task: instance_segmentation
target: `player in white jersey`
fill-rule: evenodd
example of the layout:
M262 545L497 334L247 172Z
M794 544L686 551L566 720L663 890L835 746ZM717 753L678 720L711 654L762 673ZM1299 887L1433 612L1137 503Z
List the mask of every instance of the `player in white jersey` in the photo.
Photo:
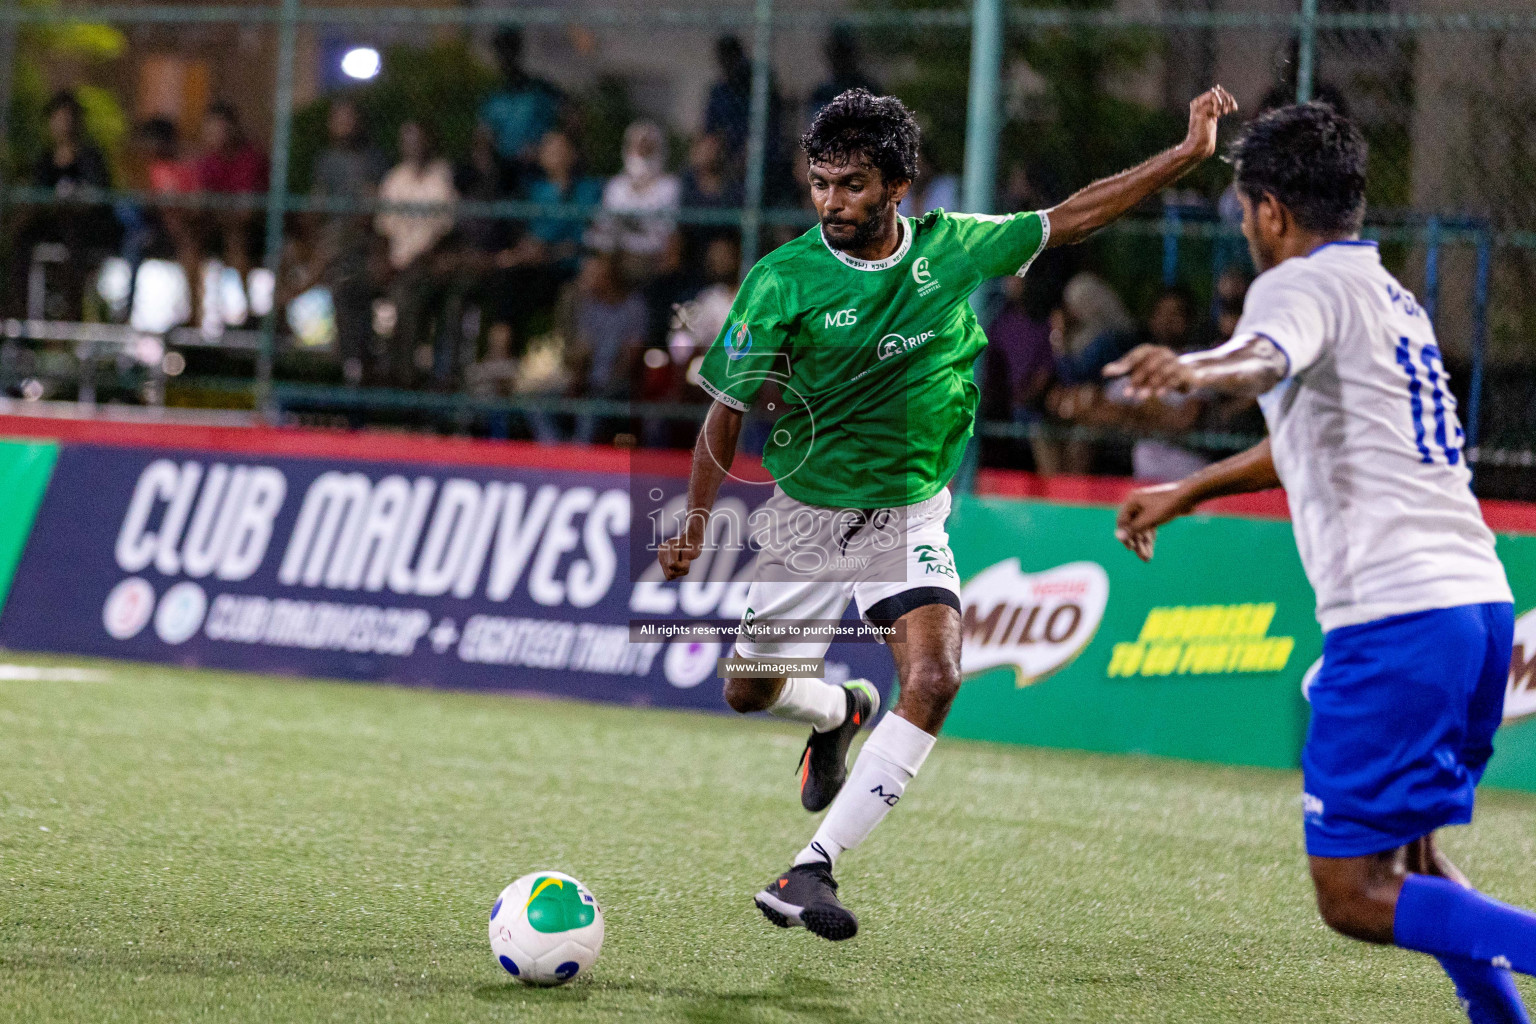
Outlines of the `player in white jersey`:
M1321 914L1329 925L1347 936L1433 954L1450 975L1473 1024L1525 1024L1529 1021L1509 971L1536 974L1536 915L1478 894L1434 844L1436 828L1470 822L1474 798L1502 712L1512 641L1513 597L1471 489L1460 424L1432 327L1413 295L1382 267L1375 244L1361 240L1367 146L1356 128L1326 105L1311 104L1275 110L1251 123L1231 149L1246 238L1260 274L1249 292L1233 341L1210 351L1182 356L1146 345L1106 368L1135 400L1198 391L1259 398L1270 437L1259 446L1177 482L1132 492L1119 513L1117 536L1148 560L1156 528L1215 496L1284 486L1302 562L1317 597L1317 616L1325 634L1323 664L1309 690L1312 715L1302 759L1306 845Z

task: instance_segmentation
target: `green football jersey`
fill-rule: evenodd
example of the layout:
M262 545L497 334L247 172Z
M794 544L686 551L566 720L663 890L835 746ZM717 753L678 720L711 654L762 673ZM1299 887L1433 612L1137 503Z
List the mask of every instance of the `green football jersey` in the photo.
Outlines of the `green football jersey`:
M888 508L923 501L942 489L957 470L974 425L979 394L972 367L987 340L968 301L978 286L991 277L1023 272L1047 244L1049 221L1041 212L996 216L935 212L902 220L900 247L878 263L859 260L825 245L819 225L761 259L745 279L722 331L705 356L699 373L701 386L718 402L745 412L765 384L776 384L779 393L765 408L777 418L765 445L765 465L788 495L807 504L837 508Z

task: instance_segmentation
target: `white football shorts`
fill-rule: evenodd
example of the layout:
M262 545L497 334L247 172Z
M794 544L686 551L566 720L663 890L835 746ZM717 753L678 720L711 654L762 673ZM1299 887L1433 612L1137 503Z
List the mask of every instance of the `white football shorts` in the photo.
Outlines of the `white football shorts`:
M952 502L947 488L921 503L873 510L823 508L799 502L776 487L773 496L754 517L753 535L760 545L736 649L737 656L753 658L822 658L831 642L831 636L802 640L787 639L774 625L790 622L835 622L842 619L850 598L856 601L861 618L875 625L889 625L908 612L928 604L945 604L960 610L960 587L945 525Z

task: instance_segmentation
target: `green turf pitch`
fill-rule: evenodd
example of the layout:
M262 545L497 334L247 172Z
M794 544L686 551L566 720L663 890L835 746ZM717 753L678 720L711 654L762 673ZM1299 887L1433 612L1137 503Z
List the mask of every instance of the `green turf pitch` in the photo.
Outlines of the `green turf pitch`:
M781 870L809 833L794 787L801 732L765 721L0 655L0 1019L8 1021L331 1021L768 1022L1224 1021L1458 1021L1449 984L1426 958L1335 939L1315 919L1303 870L1296 775L943 741L884 828L840 870L844 898L861 915L862 934L840 946L770 927L751 906L751 894ZM605 906L608 942L594 975L561 990L528 991L501 972L488 951L486 917L498 890L520 874L550 866L587 881ZM1448 847L1494 894L1536 905L1531 798L1491 794L1474 830L1457 830ZM48 667L50 679L17 679L16 665Z

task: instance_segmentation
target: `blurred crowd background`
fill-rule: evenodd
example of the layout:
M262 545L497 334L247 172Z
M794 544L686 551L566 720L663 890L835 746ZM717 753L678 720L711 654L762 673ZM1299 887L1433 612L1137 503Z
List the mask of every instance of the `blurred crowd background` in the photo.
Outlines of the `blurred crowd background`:
M9 75L0 246L4 265L0 381L8 406L69 401L225 410L333 426L381 425L505 438L688 447L707 401L694 376L752 259L814 225L797 138L823 103L854 85L903 96L925 125L921 172L902 212L962 208L969 32L914 2L912 22L860 27L857 6L821 5L774 37L761 107L762 140L753 140L754 38L751 31L618 27L433 24L373 29L364 20L303 30L291 82L273 81L285 64L269 25L185 25L151 20L125 27L58 19L0 29ZM1436 35L1374 30L1328 31L1318 37L1312 93L1360 120L1373 144L1370 221L1387 261L1434 309L1463 408L1481 427L1480 490L1527 497L1536 429L1536 356L1528 336L1532 196L1518 179L1536 141L1533 30ZM1192 351L1230 336L1252 275L1225 166L1216 161L1087 245L1049 251L1024 279L1003 280L978 300L991 344L982 360L982 464L1052 474L1113 473L1168 480L1254 441L1263 431L1255 406L1199 397L1135 412L1101 382L1101 367L1143 340ZM994 212L1038 209L1181 138L1188 98L1218 79L1235 91L1247 118L1297 96L1298 40L1282 25L1149 29L1128 23L1009 34L1001 83ZM1468 87L1456 46L1503 55ZM267 200L275 162L286 169L287 192L275 213Z

